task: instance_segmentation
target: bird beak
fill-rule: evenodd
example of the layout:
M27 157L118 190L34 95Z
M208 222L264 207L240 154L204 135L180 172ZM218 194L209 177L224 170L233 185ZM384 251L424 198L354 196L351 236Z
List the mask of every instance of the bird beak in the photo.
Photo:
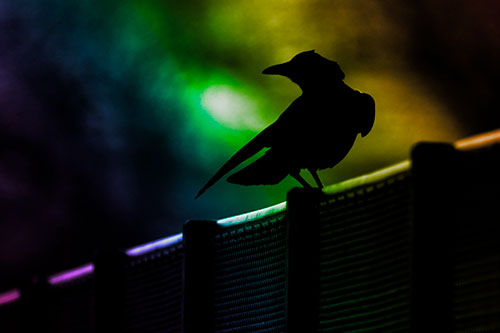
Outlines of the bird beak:
M289 76L290 72L290 64L291 63L288 62L276 65L267 68L263 70L262 74L275 75Z

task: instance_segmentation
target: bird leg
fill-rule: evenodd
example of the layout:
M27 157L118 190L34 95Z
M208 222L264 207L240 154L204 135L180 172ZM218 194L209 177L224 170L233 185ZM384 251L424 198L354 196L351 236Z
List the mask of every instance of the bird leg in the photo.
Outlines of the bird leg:
M319 189L324 187L316 171L317 170L311 169L309 167L308 171L310 172L314 179Z
M294 178L305 188L311 188L311 185L301 176L299 172L296 172L289 174Z

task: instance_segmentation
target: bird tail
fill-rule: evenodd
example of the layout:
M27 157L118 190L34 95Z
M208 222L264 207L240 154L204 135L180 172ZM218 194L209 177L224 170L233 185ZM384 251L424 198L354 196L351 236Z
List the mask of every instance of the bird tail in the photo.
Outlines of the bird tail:
M202 188L198 193L195 198L199 197L210 187L226 174L243 162L267 146L268 128L260 133L253 139L244 146L229 159L216 173Z
M277 157L272 155L269 150L266 154L251 164L230 176L227 181L234 184L245 185L275 185L282 181L289 173L289 169L285 167L285 164L281 162Z

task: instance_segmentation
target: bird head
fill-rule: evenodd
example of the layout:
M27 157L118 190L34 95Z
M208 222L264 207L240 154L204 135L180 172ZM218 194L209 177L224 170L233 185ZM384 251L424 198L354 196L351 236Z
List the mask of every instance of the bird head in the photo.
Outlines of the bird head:
M298 84L302 88L309 86L314 86L322 84L326 82L335 82L342 81L346 77L337 62L326 59L313 50L299 53L287 62L269 67L262 72L263 74L280 75L290 78L294 82Z

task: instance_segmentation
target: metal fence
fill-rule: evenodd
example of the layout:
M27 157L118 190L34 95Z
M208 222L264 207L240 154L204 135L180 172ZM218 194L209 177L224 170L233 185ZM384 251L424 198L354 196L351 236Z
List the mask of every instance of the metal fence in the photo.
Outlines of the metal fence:
M285 202L262 210L216 221L190 221L185 224L183 233L114 253L103 253L92 263L48 277L46 282L0 293L0 332L46 331L51 332L407 332L500 332L500 177L500 150L497 137L460 141L456 145L420 144L413 150L411 160L323 189L293 189Z

